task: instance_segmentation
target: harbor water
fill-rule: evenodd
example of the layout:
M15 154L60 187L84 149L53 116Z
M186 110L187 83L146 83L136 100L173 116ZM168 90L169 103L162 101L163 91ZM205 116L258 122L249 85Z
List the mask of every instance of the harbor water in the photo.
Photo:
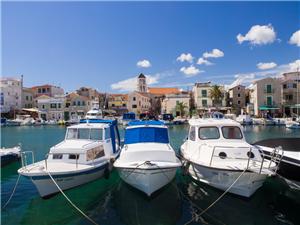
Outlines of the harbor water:
M185 175L179 169L174 181L156 193L150 198L121 181L116 171L114 169L108 179L100 179L65 192L70 199L83 211L99 224L112 224L116 225L121 224L131 225L156 224L196 224L227 224L231 225L238 224L252 225L285 224L300 224L300 191L290 189L286 183L277 177L269 177L262 187L249 199L242 198L231 194L227 194L203 216L199 217L199 213L219 197L224 192L192 180L189 176ZM60 193L49 199L45 200L40 197L35 187L29 179L21 177L14 195L7 207L1 211L1 224L9 224L13 225L20 224L32 225L49 224L91 224L80 215L66 200ZM3 127L1 131L1 147L11 147L20 143L23 151L34 151L36 161L43 160L51 147L64 139L65 126L43 126ZM284 137L300 137L300 130L290 130L282 126L245 126L244 131L247 141L251 143L264 139ZM1 198L2 206L8 199L18 178L17 169L21 167L21 162L15 162L1 169ZM177 151L187 135L188 125L176 125L169 128L172 147ZM124 129L120 127L122 136Z

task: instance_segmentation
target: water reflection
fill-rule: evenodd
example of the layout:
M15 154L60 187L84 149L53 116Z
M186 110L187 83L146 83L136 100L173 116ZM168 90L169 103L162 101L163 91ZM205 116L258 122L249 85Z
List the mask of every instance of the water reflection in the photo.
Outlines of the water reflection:
M181 204L180 197L175 180L167 186L156 193L150 199L144 194L135 189L123 182L119 186L114 193L114 197L115 205L117 212L121 219L122 223L130 225L141 224L145 225L164 224L164 225L171 224L175 224L181 215Z
M295 202L292 203L286 196L279 194L280 192L285 193L290 190L283 187L282 184L277 184L277 190L270 190L275 188L276 186L272 177L268 182L249 199L241 197L231 194L227 194L207 212L209 215L205 214L202 218L195 218L196 222L201 222L205 221L210 224L254 224L299 224L299 216L296 215L297 211L291 207L291 203L295 208L300 206ZM223 193L223 192L202 183L190 179L181 188L189 198L191 202L201 209L205 209ZM282 208L289 208L286 210L282 210ZM196 213L201 213L201 210Z

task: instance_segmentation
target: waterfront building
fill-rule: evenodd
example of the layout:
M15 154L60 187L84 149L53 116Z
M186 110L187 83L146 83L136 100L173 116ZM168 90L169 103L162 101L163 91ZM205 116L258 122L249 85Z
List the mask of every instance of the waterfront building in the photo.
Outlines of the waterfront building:
M165 97L162 102L162 113L170 113L174 115L175 116L185 116L189 114L190 106L190 95L186 93L178 93L176 94L166 94Z
M233 112L234 113L238 115L241 113L242 109L244 109L246 106L246 99L245 90L245 86L241 85L236 85L238 86L231 87L228 89L227 96L227 106L231 107Z
M152 102L151 108L151 112L156 115L159 114L163 113L162 107L162 103L166 96L166 95L179 94L180 94L180 90L178 88L168 87L148 87L148 91L149 95L151 98L151 104Z
M88 87L82 87L77 90L76 91L77 94L81 96L84 96L91 100L95 100L99 98L99 94L100 94L96 89Z
M283 76L281 83L281 87L282 95L281 93L282 99L282 109L283 113L287 116L298 115L300 114L300 72L292 72L288 73L284 73Z
M1 88L0 97L0 109L1 113L8 113L16 110L20 110L22 107L22 95L23 77L20 78L22 79L7 77L4 77L0 78L0 90Z
M117 115L122 115L128 111L127 109L128 99L128 94L110 94L108 97L108 109L114 110L115 111Z
M90 110L92 106L91 103L94 100L90 100L88 97L82 96L75 92L73 92L71 93L66 95L64 117L65 120L68 120L72 118L84 118L84 117L89 110Z
M65 96L61 95L63 96L50 97L47 95L42 95L36 98L38 110L39 110L40 116L43 120L54 120L58 121L59 120L64 119L65 98Z
M225 90L224 86L219 86L220 89L222 93L222 95L219 102L214 101L212 97L211 96L211 91L214 85L210 82L205 82L203 83L195 83L194 87L193 88L194 99L196 108L199 114L201 114L208 111L213 110L223 111L226 112L231 107L226 107L226 99Z
M34 98L44 95L51 97L58 96L60 96L64 94L64 90L60 87L52 85L46 84L44 85L42 85L31 87L33 94Z
M32 96L34 96L33 92L31 88L27 88L23 87L22 92L22 108L33 108L35 105L34 97Z
M129 112L133 112L137 114L148 112L151 108L151 98L148 93L147 93L135 91L128 94L128 103L127 107Z
M251 87L250 98L250 102L253 106L254 115L257 116L264 116L265 114L269 114L273 116L279 116L277 115L281 113L281 80L277 78L268 77L260 80L256 80Z

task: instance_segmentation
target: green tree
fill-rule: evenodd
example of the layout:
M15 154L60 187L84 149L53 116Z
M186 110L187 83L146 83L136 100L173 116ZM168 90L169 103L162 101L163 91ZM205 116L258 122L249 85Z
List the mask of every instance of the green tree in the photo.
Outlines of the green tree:
M186 104L182 102L178 102L176 105L175 109L180 113L180 117L184 116L186 111L185 108L186 110L187 106Z
M220 86L216 85L214 85L210 90L210 98L212 99L213 103L213 105L217 107L221 105L222 99L224 96L224 95L222 91Z

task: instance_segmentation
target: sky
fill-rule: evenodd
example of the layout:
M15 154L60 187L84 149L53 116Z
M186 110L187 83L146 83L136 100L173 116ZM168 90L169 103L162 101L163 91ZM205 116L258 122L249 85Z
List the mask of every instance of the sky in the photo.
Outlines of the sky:
M93 87L102 92L119 93L135 90L137 74L145 73L149 86L158 87L176 87L191 90L193 83L210 81L217 84L232 85L241 84L248 85L255 80L268 76L278 76L284 72L295 71L300 64L300 2L294 2L1 2L2 55L1 77L19 77L24 74L24 86L28 87L47 83L61 86L68 92L83 86Z

